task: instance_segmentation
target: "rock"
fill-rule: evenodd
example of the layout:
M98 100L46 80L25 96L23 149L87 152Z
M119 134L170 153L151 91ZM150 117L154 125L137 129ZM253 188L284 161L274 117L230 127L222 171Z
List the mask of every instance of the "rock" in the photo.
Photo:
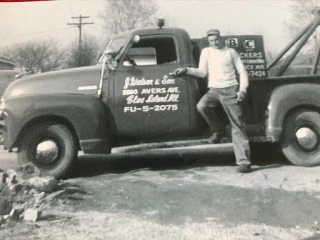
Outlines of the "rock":
M14 170L10 169L5 173L7 173L7 177L5 177L3 175L3 179L5 178L5 182L9 189L11 194L14 195L15 195L22 189L21 184L23 181L23 180L20 174Z
M9 214L12 207L12 203L8 198L4 197L0 197L0 215L2 215Z
M0 216L0 226L5 223L5 221L3 217L4 216Z
M21 165L19 169L19 171L23 172L24 173L24 177L28 178L33 177L39 177L41 175L41 171L33 164L31 163L28 163Z
M23 212L24 210L23 206L16 206L13 208L12 209L9 215L10 219L14 220L18 220Z
M15 170L9 169L7 172L8 177L6 178L6 182L9 186L15 184L16 184L20 181L17 180L19 179L18 174Z
M45 192L40 192L42 193L37 193L33 195L34 198L38 200L40 200L44 199L45 195L46 196Z
M42 212L40 210L36 209L27 209L24 214L24 220L27 221L31 221L36 222L40 217Z
M34 173L36 169L35 165L31 163L28 163L21 166L23 172L31 174L32 173Z
M9 189L12 195L16 195L22 188L23 187L19 184L13 184L9 186Z
M37 190L41 192L51 192L55 191L58 187L58 182L55 178L50 176L45 176L47 177L34 177L30 179L29 178L29 182L30 186Z
M33 195L34 199L34 205L35 207L39 207L43 201L46 195L45 192L40 192L42 193L36 194Z
M6 179L8 176L9 175L5 172L1 172L0 174L0 178L1 182L0 185L4 184L5 182L6 184Z
M48 195L47 196L46 198L45 196L45 200L49 202L50 201L51 201L55 198L66 192L66 190L59 190L61 191L57 191L52 193Z
M1 187L0 192L0 215L2 215L9 214L12 207L13 201L11 193L7 184L3 184Z

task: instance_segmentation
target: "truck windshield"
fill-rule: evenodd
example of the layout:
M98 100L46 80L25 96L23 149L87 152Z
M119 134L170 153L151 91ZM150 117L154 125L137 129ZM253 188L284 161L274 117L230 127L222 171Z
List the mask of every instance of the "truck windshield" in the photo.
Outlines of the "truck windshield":
M120 38L116 38L111 40L107 48L107 52L119 52L124 45L126 40L126 38L122 37Z
M120 51L123 47L126 41L126 38L124 37L117 37L119 38L115 38L110 41L107 48L104 52L100 58L99 63L102 63L104 55L107 53L114 52L119 53Z

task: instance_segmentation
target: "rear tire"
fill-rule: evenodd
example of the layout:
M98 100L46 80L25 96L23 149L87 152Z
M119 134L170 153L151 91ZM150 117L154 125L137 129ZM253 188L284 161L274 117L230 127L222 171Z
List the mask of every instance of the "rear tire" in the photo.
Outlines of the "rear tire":
M53 176L58 179L66 176L77 156L77 148L76 139L70 129L64 125L58 124L43 123L35 127L33 127L24 134L19 142L18 151L18 160L20 164L32 163L44 174Z
M320 164L320 113L312 110L301 109L294 112L287 117L285 121L283 132L283 136L281 142L281 148L283 153L289 161L296 165L303 166L315 166Z

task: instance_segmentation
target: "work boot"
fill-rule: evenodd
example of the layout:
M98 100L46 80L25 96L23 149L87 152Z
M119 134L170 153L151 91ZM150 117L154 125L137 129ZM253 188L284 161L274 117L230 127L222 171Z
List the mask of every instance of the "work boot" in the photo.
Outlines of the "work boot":
M224 134L224 132L214 132L210 138L208 139L208 143L212 144L221 143L221 139Z
M237 169L236 171L239 173L247 173L251 172L251 165L249 164L240 164Z

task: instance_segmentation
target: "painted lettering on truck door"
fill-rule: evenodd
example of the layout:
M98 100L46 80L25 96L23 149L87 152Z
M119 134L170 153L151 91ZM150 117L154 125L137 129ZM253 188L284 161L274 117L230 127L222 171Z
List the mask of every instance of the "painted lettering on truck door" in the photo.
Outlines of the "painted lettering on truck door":
M115 98L114 115L118 133L121 136L131 136L135 137L164 135L169 136L185 132L190 128L186 80L169 76L169 73L180 66L178 53L175 40L173 36L153 36L151 37L142 37L138 43L133 43L131 47L127 49L122 60L120 62L114 77Z

